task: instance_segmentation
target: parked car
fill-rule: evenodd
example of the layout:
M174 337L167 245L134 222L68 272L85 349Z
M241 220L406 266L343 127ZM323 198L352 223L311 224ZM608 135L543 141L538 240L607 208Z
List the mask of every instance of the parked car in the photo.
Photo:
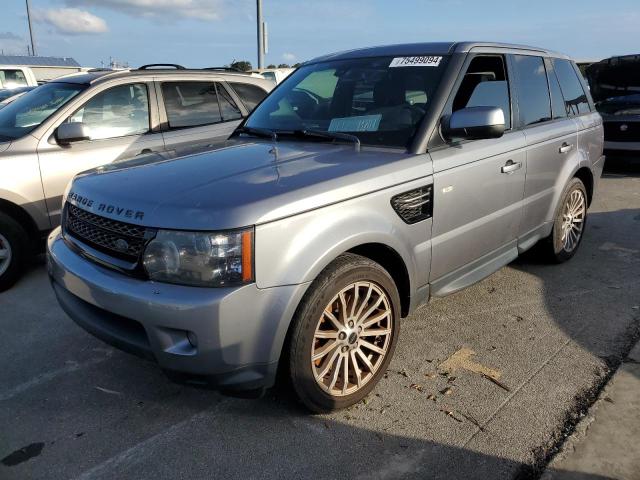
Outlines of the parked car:
M31 86L33 87L38 86L38 82L31 68L25 66L5 65L0 65L0 89L11 89L21 87Z
M0 109L4 108L5 106L14 101L21 96L26 93L32 90L37 87L31 86L25 87L19 87L12 89L6 89L0 90Z
M48 269L59 304L75 322L106 342L157 362L172 378L230 389L259 391L274 384L279 365L285 369L300 400L312 411L327 411L352 405L367 395L384 374L396 348L402 319L428 300L460 290L496 271L536 244L552 262L565 262L577 252L604 160L602 122L576 66L567 56L532 47L484 43L424 43L370 48L325 56L305 63L266 98L239 127L228 147L178 160L111 165L77 176L66 194L63 223L48 238Z
M295 71L295 68L264 68L260 69L252 70L252 73L258 74L267 79L272 81L277 84L281 83L284 79L294 71Z
M609 58L593 64L586 69L586 74L597 109L603 117L605 140L605 153L612 155L640 155L640 54Z
M225 140L252 109L274 87L270 81L235 73L144 66L137 70L123 71L96 71L68 76L41 86L0 110L0 169L3 173L0 177L0 292L13 284L21 273L25 262L33 251L42 250L47 233L59 224L62 196L67 183L78 172L110 162L120 161L151 152L169 152L186 154L198 149L210 148Z

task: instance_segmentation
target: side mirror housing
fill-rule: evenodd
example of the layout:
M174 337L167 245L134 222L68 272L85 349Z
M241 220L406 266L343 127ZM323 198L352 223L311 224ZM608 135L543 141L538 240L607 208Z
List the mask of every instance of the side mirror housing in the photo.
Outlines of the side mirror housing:
M443 134L447 140L471 140L495 138L499 138L504 134L505 128L505 118L503 110L498 107L476 106L458 110L443 119Z
M72 143L91 139L89 127L81 122L62 123L56 130L55 137L58 143L62 145L67 145Z

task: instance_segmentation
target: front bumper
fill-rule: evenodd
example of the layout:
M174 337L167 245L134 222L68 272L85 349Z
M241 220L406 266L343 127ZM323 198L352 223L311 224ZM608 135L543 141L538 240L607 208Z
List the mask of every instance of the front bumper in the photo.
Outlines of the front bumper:
M133 278L91 262L70 249L62 237L59 228L50 233L47 244L47 268L54 291L63 310L80 326L102 340L118 348L154 361L172 377L232 390L256 389L273 386L279 358L290 321L308 284L259 289L255 284L234 288L203 288L166 284Z

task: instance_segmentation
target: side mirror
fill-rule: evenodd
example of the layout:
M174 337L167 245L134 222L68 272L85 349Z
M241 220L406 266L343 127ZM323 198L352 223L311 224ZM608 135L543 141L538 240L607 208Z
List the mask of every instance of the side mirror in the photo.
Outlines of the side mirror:
M503 110L498 107L476 106L474 107L469 107L453 112L450 116L443 118L443 133L448 140L456 140L467 139L472 140L481 139L498 138L502 136L505 130L505 119Z
M89 127L81 122L62 123L56 130L55 137L58 143L62 145L67 145L72 143L91 139Z

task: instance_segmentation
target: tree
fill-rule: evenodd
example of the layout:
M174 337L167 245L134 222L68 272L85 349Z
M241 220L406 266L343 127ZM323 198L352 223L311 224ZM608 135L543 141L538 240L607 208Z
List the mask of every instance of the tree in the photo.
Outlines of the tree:
M231 68L233 68L237 69L241 71L248 71L252 70L252 66L251 62L242 60L240 61L236 61L234 60L230 65Z
M273 69L277 68L275 64L270 64L265 68Z
M278 68L290 68L290 66L288 64L284 63L278 65Z
M292 65L292 68L297 68L301 66L301 63L296 63Z

